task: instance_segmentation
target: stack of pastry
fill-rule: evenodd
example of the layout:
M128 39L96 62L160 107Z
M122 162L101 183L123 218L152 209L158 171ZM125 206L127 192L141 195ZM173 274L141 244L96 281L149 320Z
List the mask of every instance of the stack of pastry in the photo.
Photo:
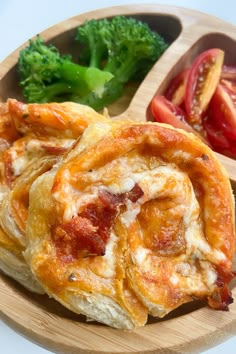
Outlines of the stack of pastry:
M88 107L82 106L72 103L36 105L27 105L18 101L10 98L6 103L2 103L0 107L0 186L1 192L0 196L1 200L0 213L0 269L32 291L44 293L44 289L38 282L27 264L23 253L26 246L26 224L28 216L29 198L29 191L34 180L53 166L73 144L76 138L80 136L88 124L101 120L105 120L106 118L98 114Z
M114 121L84 106L70 103L35 104L27 105L15 100L9 100L1 106L2 133L1 154L0 268L32 291L44 292L71 310L116 328L131 329L145 325L148 315L162 317L184 303L197 299L205 301L214 309L227 310L232 298L228 285L233 276L232 267L235 237L234 201L229 180L225 171L211 150L195 136L167 125L150 122Z

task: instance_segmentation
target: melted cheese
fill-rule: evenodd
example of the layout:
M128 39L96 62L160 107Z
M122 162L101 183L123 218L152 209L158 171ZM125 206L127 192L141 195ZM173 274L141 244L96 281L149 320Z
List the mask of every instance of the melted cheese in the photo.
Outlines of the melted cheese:
M46 140L32 139L28 141L26 148L28 153L37 153L41 151L45 151L45 147L55 147L69 149L73 144L75 140L73 139L55 139L51 137L51 139L50 140Z
M104 256L102 257L104 265L102 275L103 277L110 278L115 277L116 273L116 263L115 248L117 244L118 238L113 231L110 233L110 237L106 246L106 252Z
M126 207L127 205L127 209L121 216L121 222L128 228L136 219L136 218L140 211L140 205L136 203L136 204L133 203L129 200L127 200Z
M151 252L149 249L142 247L138 247L133 255L133 259L134 263L141 267L143 267L144 264L147 264L147 259Z
M18 157L12 158L12 166L11 164L13 175L16 177L20 175L25 168L29 162L29 160L27 156L25 155L23 155ZM13 155L15 155L14 153Z
M63 189L53 195L55 198L64 204L64 220L67 221L77 214L82 206L97 199L99 189L104 189L113 194L120 194L129 192L137 183L142 190L144 194L134 203L129 200L126 201L126 209L120 217L121 221L125 227L129 228L132 223L135 222L140 211L141 205L150 200L168 197L173 201L173 212L183 216L183 222L185 230L186 250L185 261L178 270L171 275L170 282L175 286L181 283L181 279L186 278L187 283L191 290L205 287L199 274L196 278L196 269L194 265L195 260L210 261L217 262L224 259L224 254L217 250L212 249L205 238L203 226L200 219L200 208L191 183L188 177L185 173L178 170L174 165L170 164L168 166L158 165L154 165L152 169L148 169L144 162L141 160L134 165L127 161L127 157L124 156L102 167L87 174L88 183L85 190L81 190L77 189L70 184L71 177L70 171L65 169L63 175ZM117 237L111 229L110 239L106 247L106 253L104 257L105 267L101 268L103 275L109 277L114 275L115 267L113 254L114 246L117 241ZM132 256L134 263L143 270L148 271L152 269L151 251L143 247L138 247ZM204 272L204 281L208 286L212 286L216 279L216 275L212 267L205 265ZM188 266L188 262L194 263Z

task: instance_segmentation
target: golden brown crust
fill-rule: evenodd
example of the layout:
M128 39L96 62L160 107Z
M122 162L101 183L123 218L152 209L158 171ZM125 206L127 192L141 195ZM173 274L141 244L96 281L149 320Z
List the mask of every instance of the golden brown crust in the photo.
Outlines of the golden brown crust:
M51 171L38 178L31 188L29 215L27 226L28 245L26 256L33 272L49 294L76 312L81 312L91 316L83 306L82 296L87 299L93 294L94 314L96 310L96 296L101 299L107 309L105 298L117 305L133 321L133 325L123 323L123 328L130 328L144 325L147 313L162 317L170 311L193 298L212 299L217 293L218 299L213 307L226 308L231 300L229 290L227 299L222 298L218 280L219 276L226 287L232 270L232 259L234 252L234 202L228 177L212 151L194 136L166 125L154 123L117 122L113 124L103 123L104 134L96 124L88 128L82 138L60 164ZM122 319L117 308L113 310L117 323L106 321L107 313L100 308L104 316L100 321L122 328Z
M73 159L59 170L55 179L53 189L60 188L63 173L67 169L71 171L72 179L71 183L78 185L77 174L93 169L96 169L126 153L134 149L138 146L142 153L148 156L155 156L160 159L163 163L172 163L179 167L183 172L187 173L196 191L195 193L200 204L205 211L204 220L206 237L213 247L221 249L230 261L234 253L234 215L234 202L230 183L226 171L209 148L193 135L158 124L145 124L131 123L126 125L121 125L120 130L115 126L109 135L98 143L94 145L88 150ZM231 261L228 266L231 267Z
M11 143L20 137L13 123L11 116L9 112L8 105L5 101L4 103L0 103L0 138L10 144ZM0 150L1 152L1 148Z
M0 182L1 193L0 214L0 223L1 227L0 234L0 268L9 275L22 283L27 287L38 292L39 286L33 277L31 280L31 272L22 254L25 248L26 241L25 236L25 227L28 214L29 194L29 190L34 180L43 173L51 169L52 167L71 146L74 142L74 138L77 138L90 123L97 120L106 121L107 119L90 108L72 103L68 102L60 104L56 103L44 104L32 104L28 105L14 99L9 99L7 102L0 105ZM18 266L19 272L16 271Z
M122 280L124 277L124 266L123 261L122 248L117 247L115 252L114 259L117 277L113 277L109 276L109 268L106 278L103 275L104 270L107 270L107 261L100 257L94 258L79 259L75 262L70 263L62 262L57 258L56 251L50 239L50 230L55 221L55 203L51 195L53 172L50 171L37 179L33 185L30 196L29 221L27 224L27 233L29 246L26 251L25 255L30 265L32 270L49 295L54 297L67 307L76 312L75 308L69 299L73 296L77 297L92 294L95 296L95 304L99 295L106 297L126 310L134 323L131 327L132 328L139 324L144 325L147 319L147 312L136 296L132 296L132 289L126 289L127 285ZM83 310L77 308L77 312L83 313ZM122 240L118 241L122 244ZM122 327L119 323L118 327ZM35 227L36 223L39 226Z
M36 135L47 136L53 136L66 138L78 138L89 124L95 123L97 121L107 121L107 118L93 110L92 108L72 102L55 103L35 104L28 104L12 99L8 99L8 109L17 131L21 133L26 134L34 132Z
M18 256L23 259L22 252L24 251L24 247L20 244L22 243L16 241L11 238L5 233L1 227L0 228L0 247L4 248L15 255Z

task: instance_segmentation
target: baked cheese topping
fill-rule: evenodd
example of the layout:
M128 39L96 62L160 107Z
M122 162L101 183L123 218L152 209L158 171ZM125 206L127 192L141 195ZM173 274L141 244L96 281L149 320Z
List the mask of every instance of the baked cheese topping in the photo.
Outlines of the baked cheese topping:
M138 318L147 315L162 316L183 304L196 298L205 300L213 308L227 309L232 300L230 292L227 285L233 276L230 259L233 248L233 227L232 208L228 207L231 196L224 174L210 149L192 136L164 125L151 123L120 122L114 124L104 123L89 127L73 147L42 180L38 179L31 190L32 205L29 217L29 235L31 245L26 253L37 276L56 298L70 306L70 297L71 293L90 301L92 296L103 296L112 301L135 321L139 322ZM225 231L221 234L221 228L216 225L228 220ZM42 246L38 254L33 246L39 242ZM216 184L222 180L226 187L222 188L222 183ZM34 220L39 220L39 229ZM95 303L95 312L100 308ZM80 301L75 305L76 309L80 306ZM219 200L214 203L215 196ZM91 315L86 309L85 314Z
M51 156L56 155L61 155L71 147L74 142L74 139L57 139L52 137L48 138L35 139L27 136L16 141L10 148L5 151L3 159L4 163L5 175L6 180L9 185L18 177L24 172L29 165L35 158L39 158L46 155Z
M12 152L11 155L12 160L12 164L11 168L13 173L13 176L16 177L20 175L25 168L28 163L29 163L29 160L26 155L25 157L24 155L17 157L16 153L14 152Z
M221 251L213 249L208 243L204 235L204 227L201 221L200 212L200 208L193 189L191 182L186 174L178 169L175 165L170 164L166 165L161 165L157 162L151 170L147 169L147 162L141 157L135 157L134 163L130 163L128 155L113 161L95 170L82 173L77 176L79 188L74 182L74 176L70 175L70 170L65 168L62 175L61 185L59 189L53 193L53 197L63 208L63 222L68 223L86 210L87 206L97 203L100 193L108 193L118 199L114 218L118 217L127 229L135 223L143 205L154 200L161 201L169 198L171 200L170 215L177 215L183 224L184 232L184 240L186 251L186 262L189 258L218 262L224 260L225 256ZM139 267L148 267L147 255L150 254L150 250L140 246L135 252L133 256L135 261ZM130 192L137 184L143 193L134 203L128 198L121 200L123 195ZM215 281L215 274L213 270L209 269L209 276L206 278ZM105 255L111 251L107 242L106 247ZM109 235L115 232L110 224ZM121 205L125 205L121 213ZM175 276L175 283L179 277ZM114 202L111 198L110 202Z

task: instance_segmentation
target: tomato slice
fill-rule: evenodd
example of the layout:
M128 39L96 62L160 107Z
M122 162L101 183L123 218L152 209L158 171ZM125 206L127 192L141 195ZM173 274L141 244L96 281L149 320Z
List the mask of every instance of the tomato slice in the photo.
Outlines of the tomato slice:
M232 157L236 158L236 146L235 141L231 141L230 144L230 146L228 150Z
M201 122L203 113L205 112L217 86L219 82L224 58L224 52L218 48L214 48L205 51L196 57L192 65L189 73L187 79L185 95L185 106L187 114L188 121L192 124L199 123Z
M224 149L228 149L230 148L230 144L229 141L224 135L221 129L214 124L209 117L210 116L208 116L203 119L203 126L207 134L207 137L212 146L212 147L214 150L220 148L221 150Z
M185 92L187 79L188 74L190 70L188 67L187 69L186 69L182 71L176 76L174 78L170 83L170 84L164 94L165 97L174 104L178 106L181 106L184 101Z
M151 108L153 115L157 122L160 122L172 125L173 127L193 131L193 130L186 121L184 111L179 107L171 102L166 98L163 96L156 95L153 100L152 99Z
M185 130L198 136L205 144L210 145L206 139L203 133L203 126L198 125L198 132L190 126L186 120L186 116L184 111L179 107L168 100L163 96L156 95L151 103L151 110L154 117L157 122L169 124L176 128Z
M213 119L218 127L221 129L225 136L232 140L236 140L236 93L228 87L223 85L219 84L216 89L211 101L210 106L211 111Z
M233 66L223 65L221 74L221 78L220 83L225 86L226 86L236 93L236 66Z
M186 116L184 111L178 106L174 104L168 100L163 96L162 96L156 95L158 96L155 96L151 103L151 110L154 117L157 122L159 122L169 124L176 128L185 130L199 136L199 138L205 142L206 144L206 142L201 134L200 134L190 126L186 120Z
M231 158L236 159L236 147L233 145L229 145L231 146L227 149L217 147L214 149L215 151Z
M236 81L234 82L235 81L231 81L227 79L221 79L220 81L220 85L221 83L222 85L227 87L236 94Z
M213 150L231 158L236 158L236 146L235 141L232 140L226 137L223 132L220 128L216 126L215 122L211 119L211 112L208 112L208 114L203 120L203 125L205 130L207 134L207 138L209 141Z
M230 65L223 65L222 67L221 78L224 79L232 81L236 81L236 66L232 65L228 66Z

